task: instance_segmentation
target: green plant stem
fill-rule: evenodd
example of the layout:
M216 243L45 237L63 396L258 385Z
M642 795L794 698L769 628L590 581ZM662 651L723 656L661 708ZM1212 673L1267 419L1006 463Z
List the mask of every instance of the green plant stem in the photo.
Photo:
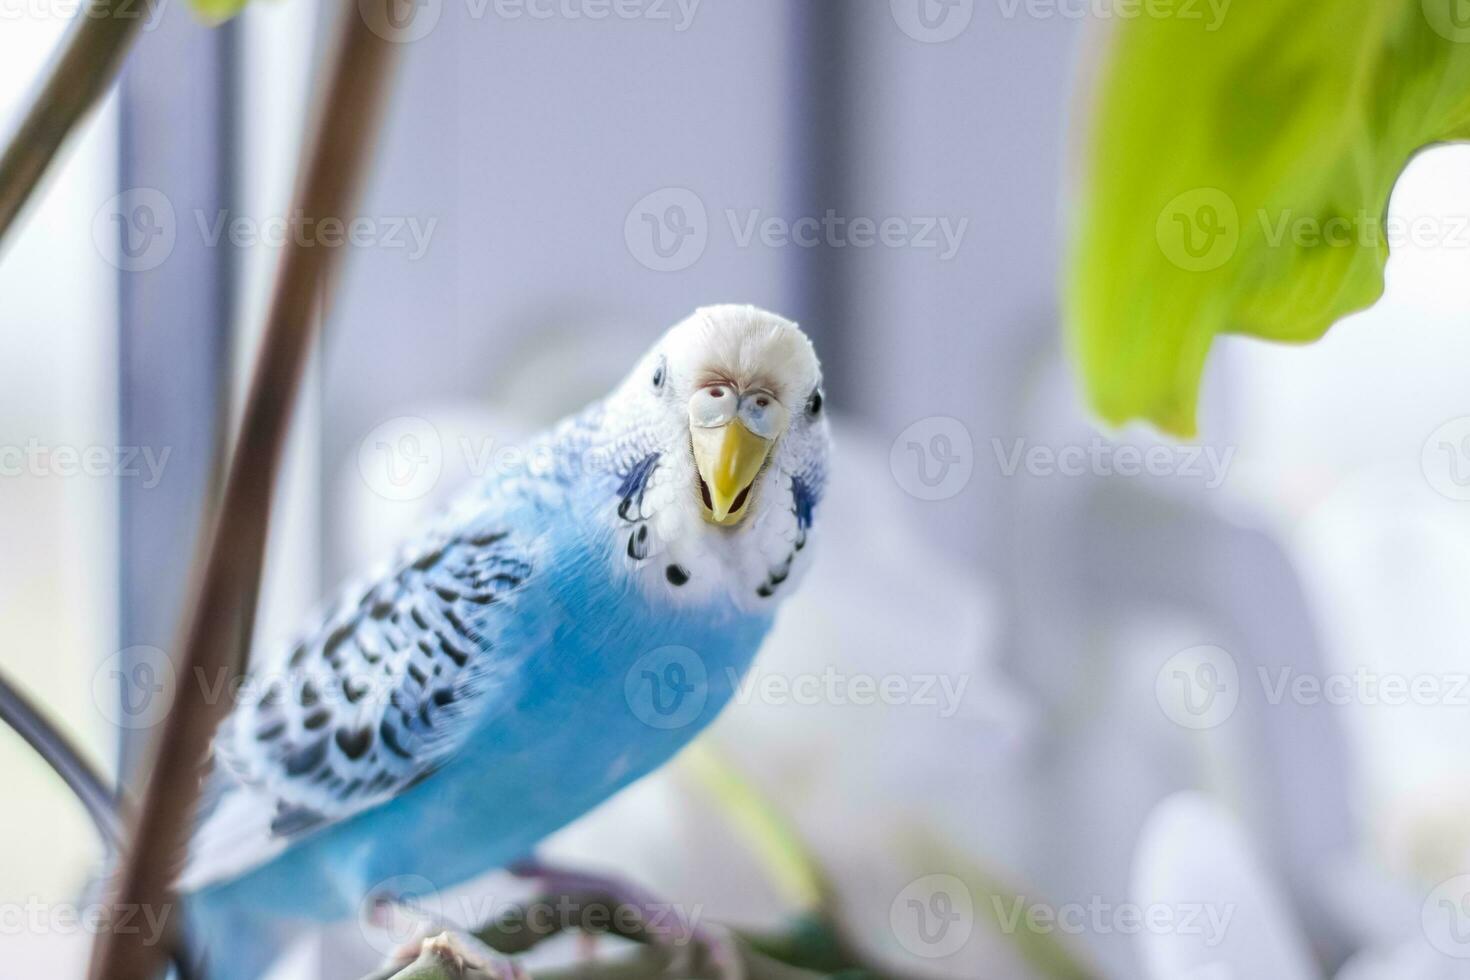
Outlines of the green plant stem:
M136 0L84 0L73 23L0 158L0 244L70 133L110 86L147 13Z

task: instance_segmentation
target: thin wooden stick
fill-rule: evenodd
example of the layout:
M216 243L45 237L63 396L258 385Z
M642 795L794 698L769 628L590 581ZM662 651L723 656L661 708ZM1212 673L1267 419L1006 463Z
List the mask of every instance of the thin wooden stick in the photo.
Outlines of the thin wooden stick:
M242 671L259 584L271 497L281 460L290 416L320 313L319 307L338 249L293 239L282 254L262 342L216 524L187 620L179 674L182 678L217 678L222 671ZM354 0L339 0L338 41L329 61L298 179L295 208L308 220L347 219L366 166L385 99L395 46L369 29ZM206 685L182 682L158 742L115 907L151 910L158 916L172 907L171 884L180 866L192 822L208 742L229 705L205 700ZM91 980L155 980L168 945L147 945L139 935L106 930L94 950Z
M59 52L32 97L30 105L0 158L0 243L40 181L69 133L109 88L130 45L149 12L135 0L87 0L78 11Z
M66 784L90 815L106 849L111 853L120 846L122 835L121 805L103 775L89 763L83 754L41 710L2 674L0 674L0 718L20 735Z

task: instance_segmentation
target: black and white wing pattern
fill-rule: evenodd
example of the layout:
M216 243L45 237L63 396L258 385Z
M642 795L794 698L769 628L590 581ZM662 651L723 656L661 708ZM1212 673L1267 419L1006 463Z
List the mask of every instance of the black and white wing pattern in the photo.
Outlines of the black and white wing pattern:
M504 644L522 649L511 613L533 572L531 554L514 533L479 520L459 530L435 534L405 550L385 573L368 585L346 590L339 605L280 660L253 668L214 744L214 767L180 887L188 890L237 874L272 858L300 836L385 802L426 777L456 751L493 697L498 679L511 671L516 657Z

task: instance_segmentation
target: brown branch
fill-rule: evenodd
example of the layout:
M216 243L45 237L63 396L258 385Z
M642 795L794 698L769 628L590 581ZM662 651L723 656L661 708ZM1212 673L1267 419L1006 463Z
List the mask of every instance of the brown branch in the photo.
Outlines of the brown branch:
M319 305L339 249L293 240L283 252L255 369L216 524L186 622L180 671L182 677L213 677L243 669L258 589L271 499L295 398L320 314ZM308 220L347 219L364 173L387 91L394 45L369 30L354 0L339 0L338 45L328 61L299 175L294 208ZM203 685L181 683L158 742L116 901L122 908L168 910L174 900L171 891L191 825L208 741L228 705L207 701ZM155 980L166 945L148 946L140 936L110 930L100 935L92 961L91 980Z
M0 159L0 242L37 186L68 135L109 88L133 39L148 13L136 0L87 0L78 11L66 37Z

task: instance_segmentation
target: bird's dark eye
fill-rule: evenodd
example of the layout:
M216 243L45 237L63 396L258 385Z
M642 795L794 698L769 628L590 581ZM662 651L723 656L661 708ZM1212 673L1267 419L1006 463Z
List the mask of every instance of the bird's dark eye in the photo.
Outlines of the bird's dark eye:
M719 398L724 397L725 390L720 387L714 387L709 390L710 397Z
M806 410L809 415L815 417L820 413L823 403L823 394L820 388L814 390L809 399L806 406Z
M664 383L666 372L666 364L661 358L652 376L652 384L655 389L661 388Z

